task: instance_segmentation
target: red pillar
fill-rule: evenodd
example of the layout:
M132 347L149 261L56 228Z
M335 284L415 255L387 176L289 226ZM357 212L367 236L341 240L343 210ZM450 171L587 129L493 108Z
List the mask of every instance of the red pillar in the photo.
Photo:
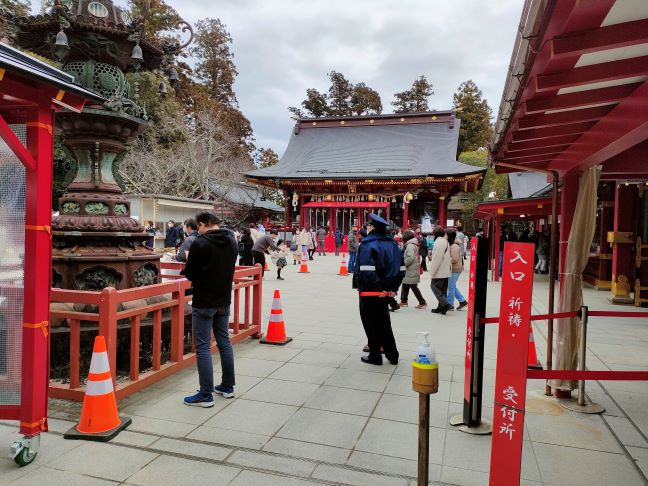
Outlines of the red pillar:
M614 231L608 235L608 240L612 245L612 303L628 304L633 302L630 296L630 288L635 275L633 267L635 262L632 253L636 241L635 228L635 201L638 200L637 187L633 184L627 186L622 183L616 185L614 205Z
M284 192L285 207L285 226L287 227L291 227L292 225L292 194L288 192Z
M336 226L336 219L337 209L335 208L330 208L330 219L329 217L330 222L329 226L331 235L332 234L334 234Z
M405 231L409 226L408 222L409 214L409 205L404 196L403 201L403 217L402 230Z
M493 252L492 253L494 260L492 268L493 268L492 281L499 282L500 264L500 232L501 222L499 212L495 220L493 232L494 234L493 238L492 243Z
M24 295L22 375L28 379L23 384L21 394L20 425L20 434L31 435L47 429L46 419L47 411L47 390L49 379L49 302L51 283L51 211L53 143L52 131L53 127L53 114L47 101L46 108L41 108L31 113L27 131L27 148L36 163L36 170L26 169L25 253L24 258Z
M438 225L444 228L447 226L447 215L446 196L439 196L438 201Z
M569 173L564 176L562 185L561 200L559 234L559 265L560 287L560 292L562 292L563 286L563 276L566 266L566 261L567 245L570 234L575 208L579 190L579 178L580 174L576 173Z

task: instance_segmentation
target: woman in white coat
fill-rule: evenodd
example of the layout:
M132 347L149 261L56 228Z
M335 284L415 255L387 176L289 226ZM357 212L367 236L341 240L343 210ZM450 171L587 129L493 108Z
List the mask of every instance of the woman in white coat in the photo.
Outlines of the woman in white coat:
M434 231L434 248L432 251L431 260L428 269L431 275L431 288L438 302L438 307L430 312L444 314L445 315L451 307L448 302L447 296L448 288L448 281L452 274L452 268L451 255L448 242L445 235L445 230L440 227L436 227Z

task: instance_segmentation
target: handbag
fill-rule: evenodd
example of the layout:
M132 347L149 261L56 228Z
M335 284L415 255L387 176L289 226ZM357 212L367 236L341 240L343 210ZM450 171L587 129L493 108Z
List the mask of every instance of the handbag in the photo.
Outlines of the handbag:
M290 250L291 252L295 252L297 249L297 245L295 241L293 240L292 239L290 246Z

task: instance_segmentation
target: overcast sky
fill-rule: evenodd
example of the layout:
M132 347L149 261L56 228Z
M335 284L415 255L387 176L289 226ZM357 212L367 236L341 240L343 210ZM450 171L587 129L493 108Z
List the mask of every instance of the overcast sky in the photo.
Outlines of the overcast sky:
M332 70L340 71L353 83L364 82L381 94L384 114L392 111L393 93L407 89L418 75L425 75L434 87L435 94L429 104L434 110L451 108L452 96L462 81L473 78L496 113L498 108L524 0L166 0L187 20L192 22L208 16L220 18L226 25L233 39L233 50L239 75L235 87L241 110L251 120L257 146L273 148L280 156L285 149L294 123L286 107L299 105L307 88L314 87L322 91L328 88L326 73ZM127 0L115 0L118 6Z

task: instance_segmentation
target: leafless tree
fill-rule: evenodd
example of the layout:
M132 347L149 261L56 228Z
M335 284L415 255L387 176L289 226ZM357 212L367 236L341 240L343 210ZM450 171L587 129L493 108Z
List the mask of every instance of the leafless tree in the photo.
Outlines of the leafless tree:
M127 187L127 191L136 194L162 194L170 196L209 200L213 195L214 181L227 190L242 180L242 173L252 168L252 164L242 151L239 142L223 125L213 113L204 112L186 117L165 117L148 137L142 138L129 152L119 166L119 171ZM219 197L226 198L227 194L223 193Z

